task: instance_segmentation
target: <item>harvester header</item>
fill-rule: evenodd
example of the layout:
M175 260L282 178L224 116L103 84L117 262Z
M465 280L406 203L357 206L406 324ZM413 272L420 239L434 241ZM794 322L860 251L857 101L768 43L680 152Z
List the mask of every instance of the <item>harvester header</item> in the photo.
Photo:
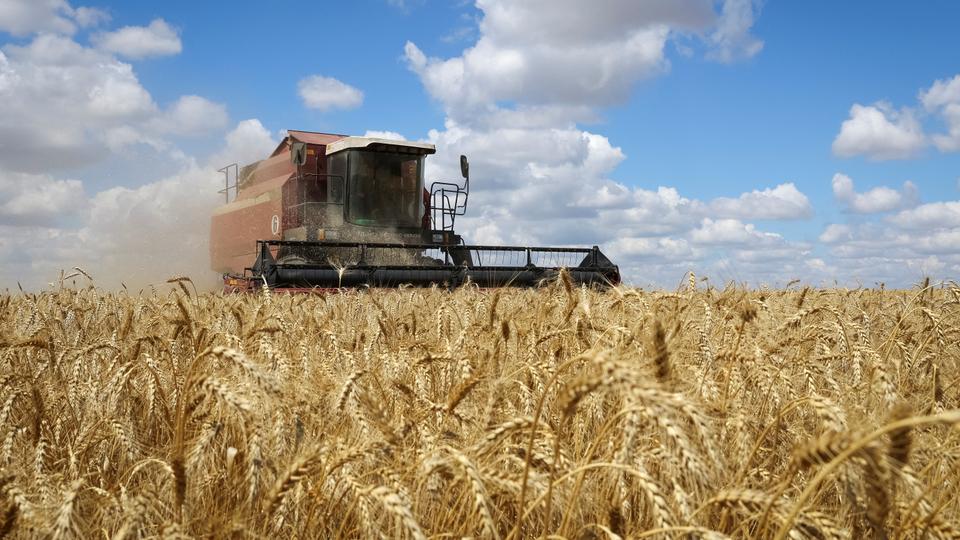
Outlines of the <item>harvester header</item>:
M469 245L454 230L455 219L466 212L470 184L468 159L460 156L461 181L436 181L427 186L424 180L424 158L437 150L429 143L298 131L291 131L268 158L242 167L234 163L220 170L225 175L224 203L212 214L210 252L212 269L223 275L226 290L250 290L262 285L290 289L445 285L451 287L470 282L483 287L535 286L556 276L561 268L567 268L574 282L602 286L619 283L619 270L597 248Z

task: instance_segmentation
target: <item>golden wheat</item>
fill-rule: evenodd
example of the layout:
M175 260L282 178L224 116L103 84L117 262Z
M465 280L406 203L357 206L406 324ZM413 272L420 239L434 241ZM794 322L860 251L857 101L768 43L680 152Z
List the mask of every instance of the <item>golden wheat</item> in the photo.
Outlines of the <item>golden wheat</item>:
M447 538L960 538L960 410L960 288L925 284L914 290L714 288L691 272L678 292L577 289L566 273L539 290L412 289L352 291L323 295L197 293L190 279L175 276L166 287L134 295L97 290L85 271L73 269L92 283L77 290L60 282L46 292L0 296L0 538L221 538Z

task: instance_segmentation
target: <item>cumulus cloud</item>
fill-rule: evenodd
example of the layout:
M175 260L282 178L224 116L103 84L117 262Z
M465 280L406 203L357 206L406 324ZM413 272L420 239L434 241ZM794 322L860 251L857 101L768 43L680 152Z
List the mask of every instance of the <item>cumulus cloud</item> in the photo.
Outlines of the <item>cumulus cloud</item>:
M851 229L848 225L842 224L828 224L819 237L820 241L827 244L833 244L844 240L848 240L852 239Z
M939 114L949 128L947 133L934 134L931 138L935 146L942 152L953 152L960 151L960 74L948 80L938 80L928 89L920 93L920 99L926 110Z
M937 80L928 88L918 92L918 101L929 118L939 119L947 128L946 132L936 133L926 136L913 110L906 108L896 110L887 102L879 102L870 106L855 104L850 111L850 118L843 123L840 131L833 144L834 154L843 157L862 155L875 159L901 159L915 157L930 143L943 153L960 151L960 74L950 78Z
M130 66L105 53L83 47L67 37L43 34L24 46L7 45L0 54L0 167L21 171L36 172L89 163L102 158L105 149L104 136L112 128L144 122L156 114L158 109L149 93L142 86Z
M904 183L902 189L898 191L884 186L877 187L862 193L855 192L853 180L845 174L837 173L832 178L832 189L836 199L845 204L847 210L855 213L864 214L884 212L913 206L917 204L919 197L917 187L910 180Z
M744 223L736 219L716 219L704 218L699 227L691 232L692 241L702 244L740 244L759 243L765 245L783 242L783 237L778 234L759 231L753 224Z
M924 204L908 210L904 210L888 218L889 222L905 229L914 230L934 230L942 228L953 228L960 227L960 201L943 201Z
M102 10L89 7L79 7L75 9L65 0L4 0L0 5L0 31L7 32L15 36L24 36L37 32L48 32L66 34L72 34L80 27L94 26L109 19L108 15Z
M658 18L670 19L669 9L661 6L630 8L627 2L606 2L603 8L582 10L541 1L521 3L490 0L477 3L485 14L480 24L481 38L460 56L448 59L429 58L411 41L405 45L405 56L411 69L419 74L428 91L447 105L450 113L465 112L504 100L514 101L521 104L570 103L606 104L624 99L632 83L663 69L663 47L670 28ZM456 118L463 122L467 115Z
M167 139L169 135L201 135L220 131L227 126L227 113L223 105L195 95L182 96L165 109L160 107L139 80L131 65L105 51L83 46L69 37L42 33L23 45L6 45L0 53L0 170L36 173L46 173L99 163L122 151L128 154L131 145L144 145L155 152L173 152L173 147Z
M718 198L713 200L710 205L711 209L715 215L722 217L746 219L777 220L787 220L809 218L813 213L813 208L808 198L792 183L786 183L762 190L754 190L735 199L731 198Z
M81 181L72 179L60 180L45 174L31 174L0 171L0 225L34 225L53 226L74 215L84 208L85 196Z
M485 36L462 56L444 60L427 57L412 41L406 44L405 53L409 66L419 75L430 93L450 106L447 111L463 122L470 116L455 113L485 109L489 104L510 100L521 104L570 103L611 104L625 99L634 82L664 69L663 47L668 35L668 27L655 25L641 28L617 41L584 41L580 47L575 42L546 44L541 47L519 47L511 41L500 45L495 37ZM569 63L566 69L560 67L564 60ZM508 34L498 39L518 37Z
M861 155L877 160L904 159L916 156L926 146L926 138L919 123L909 109L894 110L888 103L879 102L868 106L855 104L850 108L849 118L842 123L840 132L835 139L832 146L834 154L841 157L851 157Z
M709 40L715 47L708 53L708 57L724 62L729 62L742 58L749 58L756 55L762 50L764 42L750 34L756 14L760 8L760 0L726 0L723 5L721 15L716 28L710 35Z
M614 258L647 259L662 261L681 262L699 258L703 255L684 238L660 237L626 237L617 239L605 245L607 255Z
M161 18L152 20L148 26L126 26L116 30L94 35L91 39L99 48L132 59L141 59L150 57L176 55L182 51L182 45L178 32Z
M243 165L267 157L279 143L263 125L258 119L247 119L238 123L236 127L225 136L225 146L213 155L209 160L210 165L216 169L232 163Z
M403 135L397 132L393 131L367 130L362 137L377 138L395 140L408 140Z
M501 0L479 0L476 5L484 14L479 23L480 38L459 56L446 59L430 57L411 41L406 44L404 54L410 68L419 74L428 91L447 106L448 113L461 123L467 122L477 110L487 110L493 104L508 102L522 106L604 106L625 101L636 81L665 72L669 66L663 47L671 36L681 34L710 35L705 40L711 48L710 58L726 61L757 54L763 43L749 34L758 7L752 0L726 0L719 15L714 10L714 2L706 0L656 0L641 2L629 0L603 0L586 10L577 0L535 0L524 2Z
M960 74L948 80L937 80L926 90L920 92L920 99L925 108L932 110L954 103L960 103Z
M901 210L880 220L861 220L848 224L828 224L818 239L829 247L828 253L846 277L866 283L884 282L896 286L906 286L923 275L931 275L936 278L949 277L960 271L960 201L939 201Z
M196 95L187 95L181 97L175 102L160 116L154 121L153 125L159 132L181 135L202 135L221 130L228 124L228 114L224 105Z
M298 84L298 92L306 107L323 111L335 109L352 109L358 107L362 104L364 96L362 91L335 78L318 75L313 75L300 80Z
M953 103L944 107L942 111L942 116L949 127L948 134L933 134L932 139L934 144L941 152L955 152L960 151L960 103Z
M95 27L110 21L111 17L106 11L96 8L82 6L73 10L73 17L77 24L82 28Z

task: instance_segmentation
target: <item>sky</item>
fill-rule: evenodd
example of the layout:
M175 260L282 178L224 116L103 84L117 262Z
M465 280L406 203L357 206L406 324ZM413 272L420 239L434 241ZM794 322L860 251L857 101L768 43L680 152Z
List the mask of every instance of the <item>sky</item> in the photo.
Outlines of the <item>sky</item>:
M742 0L459 0L359 0L355 2L69 2L65 0L0 0L0 288L42 289L79 266L100 285L141 287L184 274L205 285L216 283L208 262L209 213L221 201L222 165L261 160L291 129L404 138L434 143L438 153L428 159L427 181L457 179L459 154L470 156L471 196L467 215L456 223L468 242L482 244L599 245L634 285L673 288L691 271L713 283L782 286L794 280L815 285L906 287L925 278L955 279L960 271L960 53L954 28L960 9L958 2L798 2Z

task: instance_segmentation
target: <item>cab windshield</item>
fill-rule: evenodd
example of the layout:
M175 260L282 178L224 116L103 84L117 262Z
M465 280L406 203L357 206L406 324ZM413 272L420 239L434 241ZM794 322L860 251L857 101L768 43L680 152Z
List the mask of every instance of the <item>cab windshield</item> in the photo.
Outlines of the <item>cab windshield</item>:
M347 180L348 192L347 216L349 221L358 225L405 228L420 228L423 214L422 188L423 156L397 153L353 150L349 152L348 176Z

